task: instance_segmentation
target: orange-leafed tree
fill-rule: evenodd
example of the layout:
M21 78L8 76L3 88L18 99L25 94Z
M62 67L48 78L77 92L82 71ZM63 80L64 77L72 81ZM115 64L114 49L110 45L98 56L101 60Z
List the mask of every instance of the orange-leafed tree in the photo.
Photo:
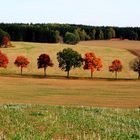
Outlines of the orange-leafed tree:
M46 70L48 66L51 67L55 64L52 63L52 60L51 60L49 55L47 54L41 54L37 60L38 69L43 68L44 68L44 77L46 77Z
M101 58L97 58L95 54L93 53L95 52L89 52L87 53L86 53L84 58L83 59L84 66L83 69L86 70L90 70L91 72L91 78L93 78L93 73L95 70L100 71L102 67L103 67Z
M18 56L15 61L14 64L21 69L21 76L22 74L23 68L27 68L28 64L30 63L28 59L23 56Z
M8 57L0 51L0 68L7 68L7 66L9 62Z
M115 76L116 80L118 76L118 72L121 72L123 67L123 66L120 60L119 59L115 59L109 67L109 71L111 72L115 72Z

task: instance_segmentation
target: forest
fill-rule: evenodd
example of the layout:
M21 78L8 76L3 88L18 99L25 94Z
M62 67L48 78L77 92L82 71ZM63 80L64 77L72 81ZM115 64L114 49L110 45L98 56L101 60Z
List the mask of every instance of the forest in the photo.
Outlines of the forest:
M109 40L113 38L125 39L132 40L140 40L140 28L138 27L112 27L106 26L108 27L103 26L99 27L100 26L79 25L71 24L55 24L50 23L46 24L35 24L11 23L10 24L6 23L0 23L0 29L9 34L10 38L10 40L15 41L37 42L52 43L56 43L61 42L59 43L75 44L79 42L79 41L88 40Z

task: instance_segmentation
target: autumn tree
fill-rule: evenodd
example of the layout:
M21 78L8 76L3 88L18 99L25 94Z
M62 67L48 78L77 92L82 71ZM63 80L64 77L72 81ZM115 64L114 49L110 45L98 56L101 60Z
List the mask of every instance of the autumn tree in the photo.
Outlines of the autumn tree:
M138 79L140 79L140 57L138 57L136 58L130 62L130 67L133 71L138 73Z
M119 59L115 59L109 67L109 71L111 72L115 72L115 76L116 80L118 76L118 72L121 72L123 67L123 66L120 60Z
M21 69L21 76L22 74L23 68L26 68L30 62L29 61L28 59L23 56L18 56L15 61L14 64Z
M51 60L49 55L47 54L41 54L37 60L38 69L43 68L44 68L44 77L46 77L46 71L47 67L51 67L55 64L52 63L52 60Z
M95 52L88 52L87 54L86 52L84 59L83 57L83 62L84 66L83 69L86 70L90 70L91 72L91 78L93 78L93 73L95 70L100 71L103 66L102 63L101 59L96 57L94 53Z
M0 51L0 68L6 68L9 62L8 57Z
M59 68L60 68L65 71L67 72L67 78L69 78L69 73L72 68L74 69L81 66L82 64L82 59L81 54L80 54L76 51L75 51L70 48L66 48L68 49L63 49L63 50L57 53L57 59L59 63Z

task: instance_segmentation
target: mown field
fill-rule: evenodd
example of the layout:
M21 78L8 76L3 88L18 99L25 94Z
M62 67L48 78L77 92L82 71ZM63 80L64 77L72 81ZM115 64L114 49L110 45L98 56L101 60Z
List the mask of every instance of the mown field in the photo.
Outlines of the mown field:
M116 109L98 108L86 107L88 108L82 107L74 107L54 106L50 106L28 105L4 105L0 107L0 139L3 140L131 140L140 140L140 109Z
M121 60L123 64L123 71L117 76L120 78L132 79L136 79L137 78L137 74L130 70L129 67L129 63L135 56L125 49L115 48L110 46L109 47L105 45L101 47L94 45L89 45L87 41L87 45L79 44L75 46L59 44L34 43L20 42L13 42L11 43L15 46L14 48L0 49L9 56L10 63L7 69L2 69L0 70L0 74L2 75L6 74L7 75L12 75L19 74L20 70L13 64L15 59L18 55L23 55L29 58L30 62L31 62L28 68L23 70L24 75L43 75L43 70L38 70L37 67L37 60L38 56L42 53L48 53L52 59L53 63L55 64L53 68L48 68L47 70L47 74L53 76L65 76L66 74L65 72L61 71L58 67L58 63L56 57L57 52L64 49L68 47L72 48L80 53L81 53L83 57L85 53L90 51L94 51L98 57L102 58L103 62L103 67L102 71L94 73L94 77L103 78L113 78L114 74L109 72L108 70L108 66L110 65L113 60L117 58ZM82 67L79 69L77 69L70 71L70 75L76 77L90 77L90 71L84 71ZM131 45L131 41L123 43L125 46L129 46L130 43ZM113 43L117 43L112 41L112 45L113 47ZM103 41L102 46L104 43Z
M59 79L47 78L49 79L39 78L32 78L12 77L0 77L0 104L4 103L33 104L38 104L57 105L80 106L84 106L105 107L109 107L132 108L136 108L140 107L140 85L139 87L140 82L139 81L131 80L105 80L97 79L93 80L83 79L70 79L68 80L64 78Z

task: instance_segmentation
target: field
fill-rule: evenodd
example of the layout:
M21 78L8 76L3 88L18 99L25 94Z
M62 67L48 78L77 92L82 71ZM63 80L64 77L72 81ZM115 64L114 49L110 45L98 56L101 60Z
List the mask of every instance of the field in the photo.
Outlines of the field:
M4 105L0 107L0 139L3 140L9 140L7 139L14 140L100 140L98 139L105 140L126 140L131 139L136 140L140 139L140 119L139 117L140 113L140 109L114 109L98 108L86 107L88 108L80 107L75 107L53 106L49 106L27 105Z
M108 67L114 59L118 58L122 61L124 68L123 66L123 71L119 74L119 78L128 79L135 79L137 78L137 74L130 70L129 67L129 63L135 56L133 55L128 51L124 49L116 48L109 46L110 47L104 46L100 47L95 45L91 46L89 45L88 47L88 43L87 41L87 45L77 44L79 45L74 46L59 44L34 43L20 42L12 42L12 44L16 47L14 48L2 49L2 51L8 55L10 62L10 63L7 69L2 69L0 70L0 74L5 75L12 75L19 74L20 70L13 64L15 59L18 55L24 55L29 58L30 62L31 62L28 68L23 70L24 75L43 75L43 70L38 70L37 67L37 60L38 56L42 53L48 53L52 59L53 63L55 64L53 68L48 68L47 70L47 74L53 76L65 76L66 74L65 72L61 71L58 67L58 65L56 57L57 52L65 48L70 47L76 50L84 56L85 53L90 51L94 51L98 57L101 57L103 61L103 67L102 71L94 73L94 77L103 78L114 78L114 74L108 71ZM90 71L84 71L82 67L79 69L77 69L70 71L70 75L74 77L90 77ZM127 42L125 42L124 46L129 46L130 43L131 45L131 41ZM115 41L111 44L114 45L113 43L117 43ZM102 46L104 43L103 41Z
M137 74L129 69L129 62L139 54L134 53L139 51L140 42L126 41L89 41L87 42L82 42L75 46L59 44L33 43L23 42L11 42L16 47L12 48L1 49L9 58L10 63L7 69L0 69L0 126L0 140L32 140L30 139L39 140L97 140L110 140L112 139L117 140L140 139L140 93L140 83L137 79ZM68 47L73 48L84 56L84 53L90 51L94 51L98 57L102 58L104 67L102 71L94 73L94 77L91 81L89 71L84 71L82 67L80 69L72 70L70 71L71 79L66 79L66 73L59 69L56 57L57 52ZM47 78L43 78L43 70L37 70L37 57L42 53L48 53L51 57L55 65L51 68L47 68ZM108 67L114 58L119 58L123 64L123 71L118 76L119 79L115 81L113 73L108 72ZM19 55L23 55L29 58L30 64L28 68L23 70L23 76L20 76L20 70L13 64L15 59Z
M60 105L77 106L83 106L106 107L111 107L132 108L136 108L140 107L140 90L139 81L131 80L117 80L119 81L113 80L103 80L97 79L93 80L79 79L50 79L52 78L45 79L39 78L5 77L0 77L0 102L3 103L34 104Z

